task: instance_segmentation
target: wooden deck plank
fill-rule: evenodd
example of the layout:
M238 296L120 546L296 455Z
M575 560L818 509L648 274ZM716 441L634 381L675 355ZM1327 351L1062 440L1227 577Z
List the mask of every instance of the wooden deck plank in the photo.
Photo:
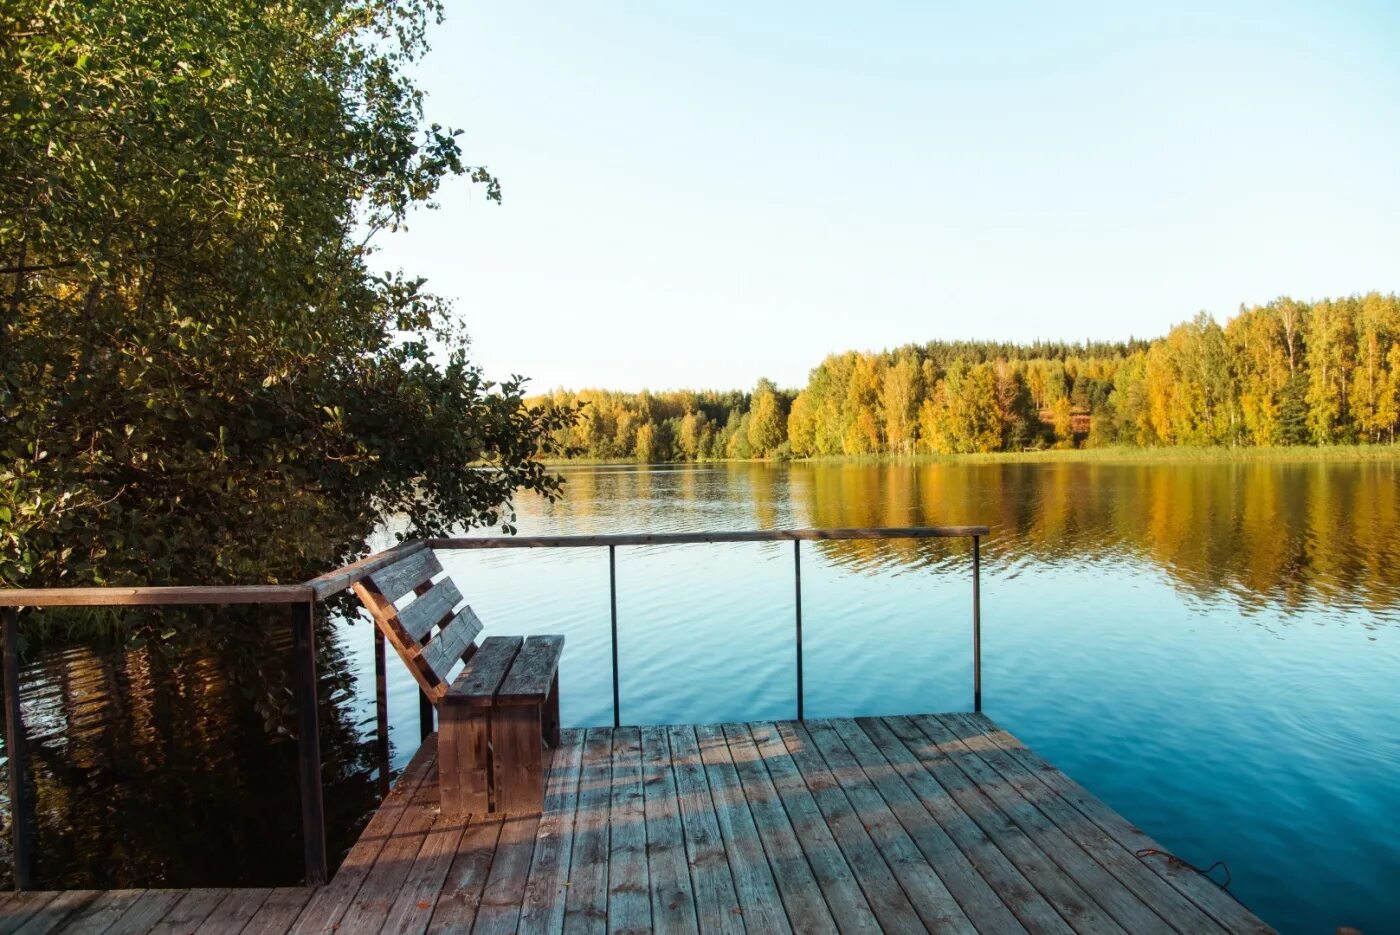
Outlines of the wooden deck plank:
M652 919L656 931L670 935L694 935L698 932L694 896L686 854L684 832L681 822L679 800L669 744L665 729L660 727L646 727L641 730L644 806Z
M1043 782L1095 823L1122 846L1135 854L1144 849L1166 851L1154 839L1128 821L1067 775L1046 761L1032 749L984 715L979 713L965 716L981 728L984 735L1007 751ZM1214 919L1231 932L1270 935L1275 931L1256 917L1228 892L1190 868L1155 856L1142 859L1147 866L1210 914Z
M239 935L279 935L288 931L299 919L300 915L316 893L317 889L297 886L274 888Z
M740 933L746 931L731 871L694 730L688 726L667 727L667 737L671 752L683 830L691 872L698 927L701 932Z
M204 921L204 931L241 933L273 892L272 888L243 888L230 890L226 898L221 901Z
M438 801L437 764L435 760L430 763L424 780L415 791L392 833L377 856L372 867L341 918L336 929L337 935L374 935L383 927L415 864L439 815Z
M733 877L745 927L756 932L787 932L793 930L786 914L754 820L745 797L722 730L717 724L696 727L695 732L701 758L704 764L718 823Z
M639 935L652 930L650 883L646 851L645 806L641 775L641 742L639 728L623 727L613 731L611 794L609 819L608 932L623 935Z
M102 894L100 890L72 890L58 893L40 909L26 920L14 931L19 935L40 935L57 929L67 921L74 918ZM0 906L0 915L4 909Z
M566 933L606 932L607 920L609 830L612 731L594 727L585 734L573 845L570 860L570 884L566 900L564 929Z
M943 881L937 868L928 863L854 758L829 721L810 721L797 729L804 730L823 757L873 841L929 930L974 933L974 927Z
M1077 932L1093 935L1124 932L1122 928L1115 922L1066 874L1044 854L1024 831L1013 823L966 775L961 772L908 717L885 718L884 722L960 808L1055 909L1060 916Z
M501 829L500 820L486 820L471 823L464 834L435 906L428 929L429 933L453 933L470 931L491 866Z
M502 826L491 869L481 899L472 931L484 935L510 935L518 930L526 881L536 845L539 815L509 816L501 819Z
M1178 932L1184 935L1273 932L1227 894L1196 873L1137 852L1156 843L982 715L955 714L845 720L565 731L546 766L544 814L449 820L440 815L435 737L423 745L330 884L323 888L144 890L0 894L0 933L71 931L92 933L279 932L541 932L779 932L972 931L1066 933Z
M434 908L467 827L467 820L444 817L440 812L428 831L418 854L388 912L381 931L403 935L425 932L431 920Z
M1154 873L1135 856L1122 847L988 738L980 725L953 715L938 717L944 725L1067 836L1093 857L1105 870L1179 932L1203 935L1221 935L1225 930L1197 906Z
M334 932L402 818L408 813L412 800L436 763L437 735L433 734L426 739L384 801L376 811L328 885L316 890L291 929L292 935L309 935Z
M861 718L856 721L920 803L954 842L1027 930L1038 935L1070 935L1073 930L988 836L967 814L881 718Z
M27 892L6 894L6 898L0 906L0 935L7 935L17 930L52 902L58 895L53 891L31 891Z
M835 923L842 933L874 933L882 930L803 778L772 723L756 723L748 725L750 735L779 796L814 876L824 895Z
M562 731L559 745L554 752L546 778L544 812L540 819L537 844L528 876L520 920L520 932L562 932L572 850L583 753L583 732L575 730Z
M208 889L202 888L185 891L164 917L149 930L154 935L187 935L201 929L208 917L214 910L232 891L227 889Z
M729 754L751 813L789 921L796 932L838 932L837 927L780 798L746 725L727 724L722 727Z
M804 732L800 733L793 722L780 722L774 725L788 755L800 774L880 925L884 931L915 931L924 926L903 888L898 883L824 760Z
M930 715L917 718L919 726L961 770L973 780L1017 824L1033 837L1041 849L1071 875L1096 902L1129 932L1167 934L1176 931L1163 913L1141 899L1112 874L1087 850L1057 827L1043 811L1019 793L1012 783L994 769L942 718Z
M1086 892L1090 898L1129 933L1169 933L1173 931L1170 925L1127 890L1082 849L1059 830L1037 809L1021 796L935 716L920 716L913 721L956 768L960 770L1016 825L1035 841L1036 845Z
M64 932L79 935L96 935L109 929L113 924L145 891L138 889L121 889L104 892L65 923Z
M942 880L965 914L979 930L1013 933L1026 930L1002 900L889 764L867 735L853 720L830 722L836 733L903 829L931 866L936 868Z
M142 935L153 930L156 925L170 912L183 895L182 891L171 889L148 889L126 909L106 931L107 935Z

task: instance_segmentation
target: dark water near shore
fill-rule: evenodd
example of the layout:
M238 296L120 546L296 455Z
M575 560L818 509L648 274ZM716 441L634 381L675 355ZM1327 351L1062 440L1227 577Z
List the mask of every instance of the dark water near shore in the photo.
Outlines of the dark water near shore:
M1200 865L1227 860L1238 896L1282 931L1328 932L1345 923L1375 934L1400 928L1400 565L1400 466L1385 463L1217 464L761 465L572 468L565 502L521 504L521 531L571 533L784 527L984 523L994 528L983 548L984 702L988 713L1181 856ZM295 881L301 871L294 743L269 738L246 685L247 671L205 654L76 646L49 648L25 661L22 689L37 788L43 886L276 884ZM791 544L748 544L618 549L622 720L632 723L792 717L794 706ZM802 546L808 717L971 708L969 552L963 542L808 543ZM452 552L443 559L490 629L567 634L562 680L566 724L611 723L606 550ZM366 623L339 622L322 634L323 735L333 851L348 846L375 800L371 634ZM411 756L419 735L412 684L392 657L389 666L395 767Z

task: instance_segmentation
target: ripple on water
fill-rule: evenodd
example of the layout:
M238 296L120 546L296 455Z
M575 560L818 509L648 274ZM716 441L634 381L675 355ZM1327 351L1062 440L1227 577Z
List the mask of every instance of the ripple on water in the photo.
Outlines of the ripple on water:
M1400 474L1395 465L1080 465L726 465L645 470L630 466L571 468L564 501L520 503L521 531L539 534L976 523L993 527L983 544L984 693L990 714L1175 852L1201 865L1225 857L1236 877L1231 890L1284 932L1322 932L1346 923L1370 932L1391 931L1400 915L1400 852L1393 831L1400 795ZM249 731L252 704L201 662L172 675L138 657L100 663L84 648L53 648L25 670L25 712L55 766L43 777L51 834L79 858L64 865L142 886L160 883L172 865L206 885L238 883L235 866L257 864L270 884L291 882L297 871L295 806L239 816L236 801L283 802L295 780L284 751ZM623 720L644 722L789 715L794 701L791 546L744 545L617 549ZM943 710L970 705L968 550L964 542L812 543L801 545L808 712L815 716ZM568 640L561 676L566 723L611 723L611 651L606 550L451 552L443 560L492 632L563 632ZM326 706L328 799L337 834L352 836L372 794L372 758L343 739L367 740L374 710L369 628L346 624L324 646L329 669L336 658L356 675L356 691ZM403 667L391 662L388 674L399 764L417 746L417 691ZM219 841L215 854L171 855L168 842L192 828ZM113 884L75 872L54 885Z

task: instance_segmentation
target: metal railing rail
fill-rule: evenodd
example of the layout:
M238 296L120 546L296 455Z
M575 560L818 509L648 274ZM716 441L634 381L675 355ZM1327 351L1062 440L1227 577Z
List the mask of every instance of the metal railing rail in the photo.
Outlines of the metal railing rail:
M300 584L286 585L0 589L0 627L3 639L4 699L15 889L28 889L32 881L33 850L22 816L27 813L23 716L19 691L19 608L122 606L278 605L290 607L305 873L306 885L323 885L328 880L315 659L314 605L347 589L376 570L422 549L463 550L514 548L608 548L614 726L620 726L616 553L617 547L720 543L789 541L793 542L797 719L804 718L802 600L800 544L805 541L971 538L972 542L972 619L974 711L981 711L980 589L980 538L990 532L987 526L943 526L933 527L767 530L579 536L483 537L414 540L374 554ZM375 653L377 724L381 763L381 792L387 791L388 736L384 636L375 628ZM433 709L420 694L421 735L432 732Z
M988 526L965 526L899 527L724 531L681 533L443 538L427 540L427 546L436 550L467 550L535 548L608 548L609 572L613 714L614 727L621 726L616 568L616 551L619 546L656 546L698 544L791 541L793 545L794 579L796 714L798 721L805 716L801 566L800 544L805 541L872 540L947 538L970 538L972 543L973 651L973 698L975 711L981 712L980 611L980 539L989 533Z

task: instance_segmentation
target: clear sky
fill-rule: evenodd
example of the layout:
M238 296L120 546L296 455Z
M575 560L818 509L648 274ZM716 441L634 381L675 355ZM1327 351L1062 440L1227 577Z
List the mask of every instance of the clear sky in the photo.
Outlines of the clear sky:
M1241 304L1400 289L1400 2L1142 4L980 3L494 3L447 0L447 21L432 33L433 51L420 68L430 119L463 128L465 154L501 177L505 203L485 204L480 189L456 179L443 192L440 211L416 213L408 233L382 240L378 266L403 266L455 301L489 375L528 374L536 387L750 387L760 375L795 386L826 353L945 338L1070 339L1156 336L1203 308L1223 320Z

